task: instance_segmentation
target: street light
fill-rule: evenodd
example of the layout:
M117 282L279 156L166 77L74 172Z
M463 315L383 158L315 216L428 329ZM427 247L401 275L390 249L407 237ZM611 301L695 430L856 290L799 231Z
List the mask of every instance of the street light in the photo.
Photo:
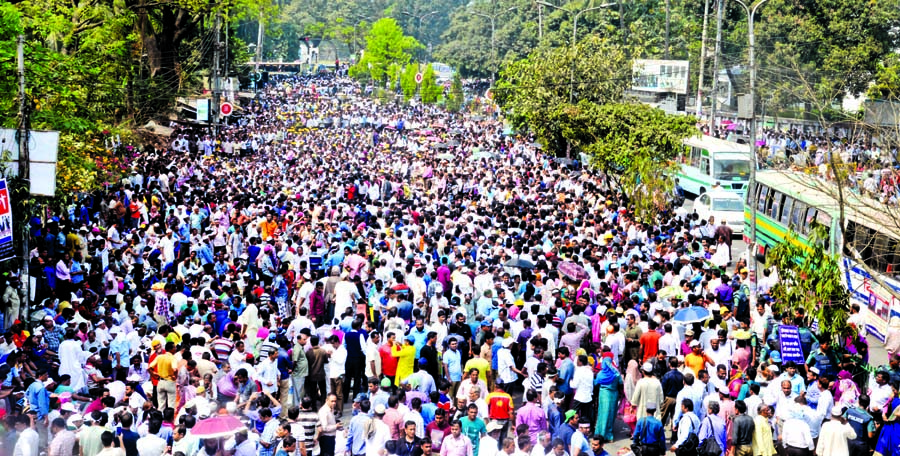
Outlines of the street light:
M401 11L402 14L406 15L418 20L418 25L417 30L421 39L425 37L422 30L422 24L425 18L440 13L440 11L435 11L429 12L421 15L417 15L407 11ZM429 60L430 58L430 51L429 53Z
M510 12L518 8L517 6L512 6L493 15L490 15L473 11L471 14L485 18L489 20L491 25L491 49L492 71L492 77L491 81L493 86L496 69L496 57L495 34L495 22L496 18L503 14Z
M617 4L616 2L607 3L581 10L576 12L569 9L552 4L544 1L539 0L536 2L540 5L546 6L573 14L573 29L572 44L574 45L577 41L577 25L578 17L583 14L588 12L613 6Z
M756 137L757 128L756 119L756 92L755 38L754 27L754 17L758 8L760 8L767 0L760 0L749 6L741 0L734 0L744 9L748 16L748 35L749 49L748 56L750 71L750 144L752 159L752 164L750 174L748 193L752 191L756 184L756 171L758 164ZM750 205L751 213L751 249L756 249L757 206L756 201L752 201ZM751 252L752 261L754 272L756 274L756 259L755 252Z

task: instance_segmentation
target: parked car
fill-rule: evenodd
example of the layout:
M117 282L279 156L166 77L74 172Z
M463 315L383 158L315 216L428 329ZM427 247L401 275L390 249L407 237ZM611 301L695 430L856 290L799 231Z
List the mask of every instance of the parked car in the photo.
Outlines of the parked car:
M699 216L701 220L708 220L710 216L714 217L716 225L720 225L722 220L725 220L728 226L732 229L734 234L742 234L744 229L744 206L743 199L736 193L724 191L713 191L704 193L697 197L694 203L694 210Z

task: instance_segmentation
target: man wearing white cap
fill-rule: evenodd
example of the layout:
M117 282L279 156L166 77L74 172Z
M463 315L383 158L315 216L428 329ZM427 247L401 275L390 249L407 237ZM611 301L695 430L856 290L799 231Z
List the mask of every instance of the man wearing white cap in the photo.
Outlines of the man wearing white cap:
M647 416L646 407L648 403L658 404L662 403L665 399L660 381L652 375L653 366L648 362L642 365L641 369L645 376L639 380L632 395L632 401L636 407L637 419ZM656 416L660 412L656 410Z
M850 454L848 441L857 438L856 433L843 416L844 410L839 404L831 408L831 420L823 424L816 449L816 456L833 456L846 455Z

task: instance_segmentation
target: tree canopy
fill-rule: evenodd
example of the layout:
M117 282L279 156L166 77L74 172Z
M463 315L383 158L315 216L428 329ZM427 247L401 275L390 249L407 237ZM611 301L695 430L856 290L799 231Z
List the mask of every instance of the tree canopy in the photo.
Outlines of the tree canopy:
M386 81L389 76L389 69L393 65L405 65L411 61L413 52L421 48L421 44L412 37L404 34L403 30L393 18L382 18L374 23L365 38L366 44L365 51L361 59L350 68L350 75L356 77L369 77L377 81Z

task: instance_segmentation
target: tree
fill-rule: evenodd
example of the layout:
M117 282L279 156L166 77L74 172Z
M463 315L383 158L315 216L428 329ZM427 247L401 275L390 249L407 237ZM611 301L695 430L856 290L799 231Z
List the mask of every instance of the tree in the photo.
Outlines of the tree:
M458 112L462 109L464 102L464 94L460 75L458 72L454 74L450 89L447 98L446 109L451 112Z
M628 196L636 213L643 217L651 216L667 206L674 184L674 176L677 169L674 159L682 147L682 139L697 134L696 119L691 116L668 115L661 110L641 103L632 102L599 104L583 101L551 114L563 118L551 120L563 126L562 136L590 156L590 165L608 176Z
M829 254L827 250L829 236L826 227L816 224L811 231L808 245L800 242L796 233L791 231L784 240L770 249L766 255L767 267L775 267L781 280L772 288L771 293L776 299L774 311L781 312L792 312L795 307L802 307L812 319L818 321L820 332L829 336L835 341L850 329L847 322L850 302L850 294L843 280L838 256Z
M412 53L421 48L421 44L412 37L404 35L403 31L393 18L382 18L375 22L366 37L366 47L362 59L350 68L350 75L357 78L370 77L374 80L384 82L388 77L388 68L393 64L405 65L411 61Z
M421 86L421 93L422 101L427 104L433 104L439 101L443 93L443 87L437 84L436 79L436 75L432 65L428 64L425 69Z
M535 133L548 151L563 154L568 147L562 132L567 119L559 113L565 110L573 99L602 104L621 101L625 90L631 80L631 65L623 47L609 40L588 36L573 47L539 49L526 58L509 65L501 72L494 91L496 101L508 114L508 118L516 129L529 129Z
M401 76L400 83L401 90L403 95L404 101L408 101L415 96L417 89L417 84L415 77L418 71L418 64L407 64L405 67Z

